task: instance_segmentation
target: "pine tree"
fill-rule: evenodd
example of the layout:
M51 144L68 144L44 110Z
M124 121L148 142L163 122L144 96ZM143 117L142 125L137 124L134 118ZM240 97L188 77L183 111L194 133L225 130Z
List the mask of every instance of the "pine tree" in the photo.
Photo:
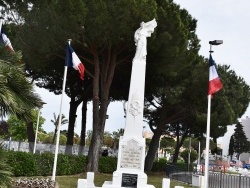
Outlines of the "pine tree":
M236 127L234 131L235 131L233 135L232 135L234 142L233 151L237 154L237 158L239 161L239 157L241 153L248 152L250 151L250 142L248 141L244 131L243 128L242 124L239 121L236 125Z
M231 160L232 160L232 157L234 153L234 139L233 134L230 139L229 147L228 154L229 155Z

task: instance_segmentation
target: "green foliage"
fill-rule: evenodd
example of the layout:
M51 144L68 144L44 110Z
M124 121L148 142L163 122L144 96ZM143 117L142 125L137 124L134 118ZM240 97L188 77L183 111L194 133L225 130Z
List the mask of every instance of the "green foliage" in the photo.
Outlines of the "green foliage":
M10 151L8 153L8 163L11 165L13 174L16 176L33 176L37 175L37 167L35 159L31 153L20 152Z
M195 149L194 150L198 153L199 149L199 138L191 138L191 147ZM205 148L206 146L206 137L205 139L204 137L200 139L200 149L201 153ZM190 137L186 138L183 144L183 147L187 149L189 148L189 138ZM213 142L214 141L210 139L210 150L214 150L216 148L216 144Z
M9 136L11 136L13 140L22 141L27 139L27 130L26 121L22 119L21 119L15 115L12 115L8 118L7 123L9 126ZM33 124L34 131L35 129L36 131L37 120L39 110L34 109L32 110L31 111L31 116ZM40 114L39 120L38 131L40 132L44 132L42 125L44 124L45 120Z
M230 138L230 142L233 141L233 150L237 155L238 160L240 155L240 154L246 152L246 153L250 151L250 143L247 138L243 129L243 127L241 123L239 121L236 125L236 127L234 131L235 131L233 135L232 136L232 141Z
M54 114L53 112L53 117L55 118L50 121L54 124L55 128L55 129L52 142L50 143L54 144L55 142L56 136L57 134L59 121L60 115L56 116L55 112ZM68 122L68 118L67 120L64 114L62 114L61 121L61 125L67 124Z
M53 140L52 136L53 138L52 134L48 133L50 134L45 135L42 141L42 143L47 144L51 144L52 142L52 138Z
M176 141L172 138L170 137L166 137L166 136L162 138L160 142L160 147L163 148L168 148L166 147L172 148L176 145Z
M0 94L0 104L2 115L4 116L8 114L14 114L22 118L28 119L31 117L30 110L38 106L42 102L40 98L36 93L34 93L33 85L25 76L24 65L20 63L22 57L20 52L11 53L4 48L0 47L0 89L1 87Z
M41 155L37 154L33 155L36 161L37 169L37 175L40 176L45 176L49 174L51 175L53 168L54 158L54 154L50 153L42 153Z
M34 154L24 152L20 152L8 151L7 155L8 157L8 164L12 167L12 171L15 177L16 176L47 176L51 175L53 168L54 158L54 154L50 153ZM57 169L57 175L67 175L78 174L86 171L86 156L82 156L68 155L59 154L58 156Z
M164 172L166 169L167 160L164 158L160 158L159 161L154 161L152 169L153 172Z
M112 173L116 170L117 166L117 158L106 156L108 157L104 157L102 155L99 159L99 171L105 173Z
M190 151L190 163L191 165L198 157L198 155L196 151L192 149L189 151L190 150L186 149L180 153L180 156L184 159L185 163L188 163L188 157Z
M9 156L6 156L6 150L5 152L3 143L0 143L0 187L5 186L7 186L7 188L11 188L12 187L11 184L12 181L11 176L12 175L10 166L7 162L7 157Z
M60 175L74 174L78 174L84 172L85 172L86 168L86 157L82 156L78 156L66 155L60 154L58 155L57 172L58 170L57 174Z

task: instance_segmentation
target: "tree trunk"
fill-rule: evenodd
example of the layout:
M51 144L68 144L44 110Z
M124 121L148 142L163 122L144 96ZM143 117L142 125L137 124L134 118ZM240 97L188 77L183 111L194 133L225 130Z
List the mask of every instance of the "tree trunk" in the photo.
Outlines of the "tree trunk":
M176 164L178 159L180 149L183 144L185 139L187 136L188 132L186 130L185 132L182 136L180 141L179 126L180 125L177 125L176 130L176 136L177 140L176 143L175 152L174 154L172 163Z
M50 144L55 144L55 140L57 133L58 129L57 128L58 125L54 125L56 126L53 136L52 143Z
M161 132L160 131L156 131L158 132L155 132L150 143L149 148L147 155L145 159L145 165L144 170L146 171L150 171L152 169L154 160L155 160L155 155L157 152L157 150L159 146L159 141L161 136Z
M99 151L100 140L100 136L99 118L99 84L100 74L100 70L98 54L97 52L95 55L94 53L94 69L93 88L93 133L89 149L88 155L88 159L87 170L90 171L94 172L98 172L98 163L99 155L98 151ZM97 50L96 48L95 51Z
M18 151L20 151L20 149L22 141L20 140L19 139L18 146Z
M33 122L26 122L27 132L28 139L29 145L29 152L30 152L32 153L34 148L35 136L35 134L33 126Z
M103 138L104 128L105 128L106 114L109 102L109 93L111 84L113 79L114 73L116 66L116 50L115 48L113 52L110 45L109 47L110 47L108 51L107 52L107 57L104 56L103 61L102 67L100 67L100 64L97 52L94 56L95 68L95 72L93 82L93 135L90 146L88 156L88 161L87 170L90 171L94 172L98 172L99 156L99 154ZM100 93L101 99L100 101L99 97L99 79L101 83L100 85L101 91ZM100 77L100 72L101 74L101 80ZM100 68L102 68L101 72ZM107 60L106 62L104 61Z
M75 122L77 116L76 114L77 108L79 104L79 102L77 101L75 101L75 97L76 96L72 95L70 104L69 119L68 130L67 135L67 139L65 151L65 154L72 154L73 143Z
M217 138L213 137L213 141L215 144L215 149L211 151L212 154L216 154L217 156L218 152L217 143Z
M83 99L82 108L82 122L81 126L82 124L81 130L80 141L78 155L83 155L84 153L84 149L86 142L85 144L86 132L86 127L87 111L87 101L84 101Z

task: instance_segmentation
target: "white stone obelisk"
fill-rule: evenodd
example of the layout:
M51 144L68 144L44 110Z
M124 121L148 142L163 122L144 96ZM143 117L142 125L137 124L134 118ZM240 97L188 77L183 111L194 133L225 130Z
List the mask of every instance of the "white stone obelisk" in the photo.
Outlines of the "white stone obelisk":
M118 160L117 165L117 170L113 174L113 181L104 183L103 187L112 188L129 187L146 188L150 188L155 187L147 184L147 176L144 172L145 152L145 140L142 136L143 124L144 92L145 84L146 60L147 50L147 37L150 37L154 30L157 24L154 18L153 20L146 23L142 22L139 29L137 29L134 36L136 48L136 52L133 61L131 77L130 85L129 96L126 113L126 124L124 134L120 139L119 144Z
M135 37L136 52L135 56L133 60L133 64L132 69L130 86L128 103L126 115L126 125L125 129L124 136L134 136L139 138L142 137L143 123L144 96L145 80L146 62L147 48L146 50L147 44L147 37L150 37L154 30L157 25L155 19L146 23L142 22L140 27L135 33L134 39Z

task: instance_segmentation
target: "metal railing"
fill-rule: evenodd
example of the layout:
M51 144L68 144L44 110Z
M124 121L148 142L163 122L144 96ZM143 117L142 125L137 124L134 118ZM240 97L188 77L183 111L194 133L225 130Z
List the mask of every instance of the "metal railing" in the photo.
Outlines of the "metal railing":
M209 176L209 187L212 188L250 188L250 177L248 176L237 174L225 174L221 172L222 173L211 173L210 171Z
M192 176L193 172L191 171L184 170L179 168L178 166L174 165L167 164L166 167L166 173L167 177L171 178L169 179L174 179L174 180L183 182L188 184L192 184Z
M223 171L219 172L217 172L209 171L209 188L250 188L250 175L232 174L223 173ZM183 182L188 184L192 184L192 175L203 175L205 174L200 174L196 172L189 172L186 170L182 170L175 165L166 164L166 176L174 180Z

